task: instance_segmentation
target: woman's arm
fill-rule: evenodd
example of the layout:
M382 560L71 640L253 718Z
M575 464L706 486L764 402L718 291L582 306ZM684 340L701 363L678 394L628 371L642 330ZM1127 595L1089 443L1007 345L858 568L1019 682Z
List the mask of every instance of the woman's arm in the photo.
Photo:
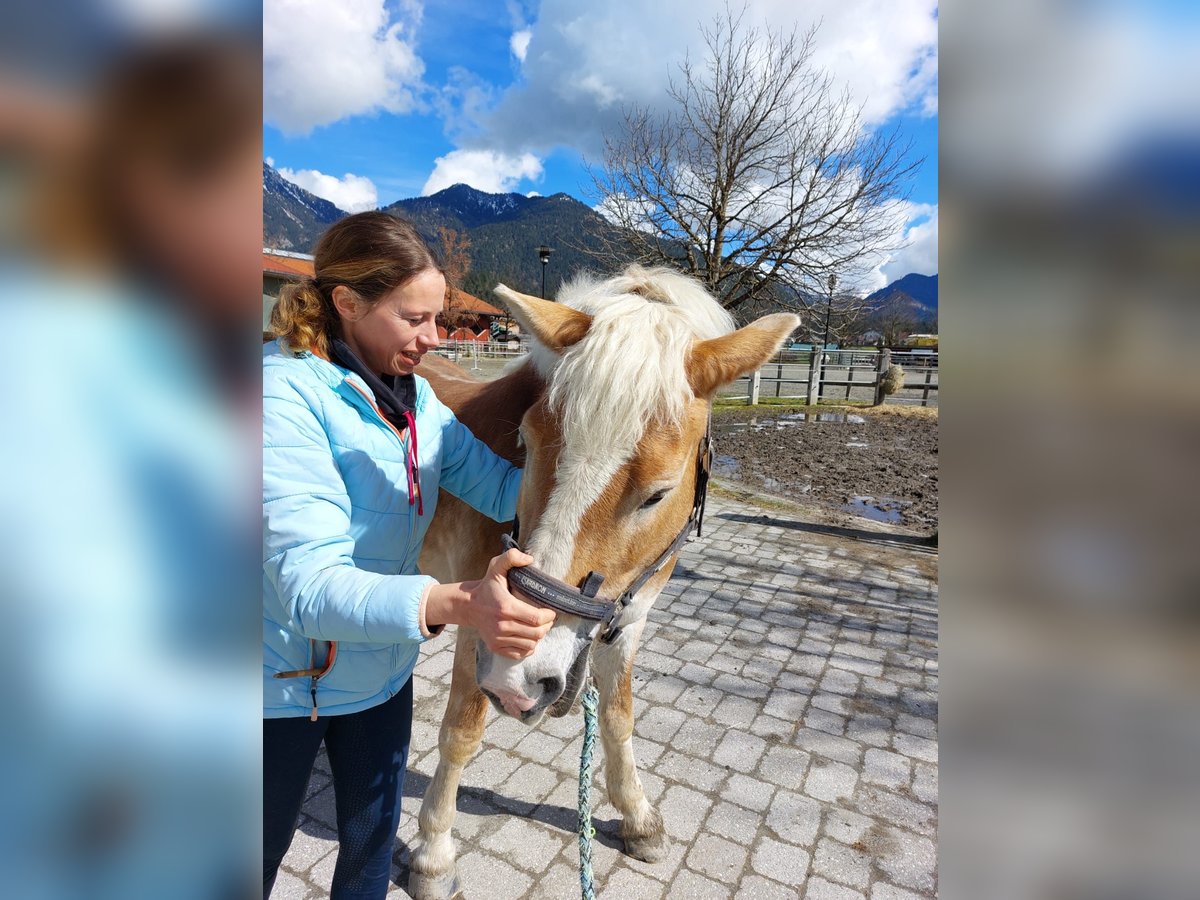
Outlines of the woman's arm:
M468 427L459 421L452 411L438 400L431 392L430 402L435 404L442 423L442 457L441 486L482 514L498 522L506 522L514 518L523 471L495 453L472 433Z
M315 411L321 403L302 386L277 384L264 389L263 528L264 572L277 591L290 625L303 636L315 639L398 643L424 641L446 624L462 624L477 629L491 651L517 660L529 655L554 621L553 611L532 606L512 596L507 590L506 571L514 565L531 564L532 559L514 550L492 560L486 575L480 581L442 584L427 576L384 575L362 571L353 564L354 541L349 534L350 502L325 431Z
M427 638L420 626L421 597L436 581L426 576L389 576L363 571L353 564L354 541L349 532L351 503L317 410L321 402L307 387L275 378L264 386L263 511L263 546L264 574L276 590L292 628L307 637L322 640L397 642L418 642Z

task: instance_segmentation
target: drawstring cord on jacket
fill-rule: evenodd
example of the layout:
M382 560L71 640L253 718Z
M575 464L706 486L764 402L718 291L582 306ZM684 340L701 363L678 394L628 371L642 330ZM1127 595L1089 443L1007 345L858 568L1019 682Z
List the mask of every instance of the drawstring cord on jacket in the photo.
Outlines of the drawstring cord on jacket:
M418 516L423 516L423 498L421 493L416 421L411 410L404 410L404 417L407 424L409 436L407 459L407 465L409 496L410 505L416 503Z

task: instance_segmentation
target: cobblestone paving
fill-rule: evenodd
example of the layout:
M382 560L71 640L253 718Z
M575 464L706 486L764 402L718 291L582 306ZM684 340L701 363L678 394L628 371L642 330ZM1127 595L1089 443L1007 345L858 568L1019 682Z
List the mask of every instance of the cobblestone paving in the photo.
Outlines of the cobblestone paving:
M704 537L689 544L647 624L634 672L635 752L646 793L662 812L670 843L664 860L648 865L621 854L616 811L604 801L603 772L597 772L595 869L600 898L811 898L815 900L910 900L937 896L937 552L916 539L807 523L800 515L710 496ZM464 773L455 830L460 884L467 900L578 897L578 856L573 824L582 718L545 719L536 730L490 712L483 747ZM415 673L416 704L409 775L389 897L402 897L419 804L437 762L436 738L450 678L453 639L428 643ZM336 857L333 798L327 762L321 755L296 836L273 893L276 900L308 900L326 896Z

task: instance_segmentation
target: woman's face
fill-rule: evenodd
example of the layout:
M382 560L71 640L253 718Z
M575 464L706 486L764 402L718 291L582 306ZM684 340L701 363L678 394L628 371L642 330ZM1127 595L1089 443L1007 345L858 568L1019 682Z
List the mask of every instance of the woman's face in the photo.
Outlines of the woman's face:
M410 375L425 353L439 345L435 316L442 312L446 286L445 278L436 270L427 270L387 294L373 305L355 300L345 288L335 288L335 295L345 291L347 296L334 298L341 319L343 335L347 343L371 370L386 375Z

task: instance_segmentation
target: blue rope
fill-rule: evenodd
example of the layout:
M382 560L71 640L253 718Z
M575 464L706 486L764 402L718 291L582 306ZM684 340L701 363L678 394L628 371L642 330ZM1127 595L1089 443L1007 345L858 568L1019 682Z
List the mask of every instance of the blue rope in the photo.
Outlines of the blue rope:
M592 869L592 844L595 832L592 822L590 790L592 778L592 769L597 729L598 692L594 684L590 684L581 697L584 714L584 735L581 754L578 795L578 825L580 860L580 881L583 900L595 900L595 887Z

